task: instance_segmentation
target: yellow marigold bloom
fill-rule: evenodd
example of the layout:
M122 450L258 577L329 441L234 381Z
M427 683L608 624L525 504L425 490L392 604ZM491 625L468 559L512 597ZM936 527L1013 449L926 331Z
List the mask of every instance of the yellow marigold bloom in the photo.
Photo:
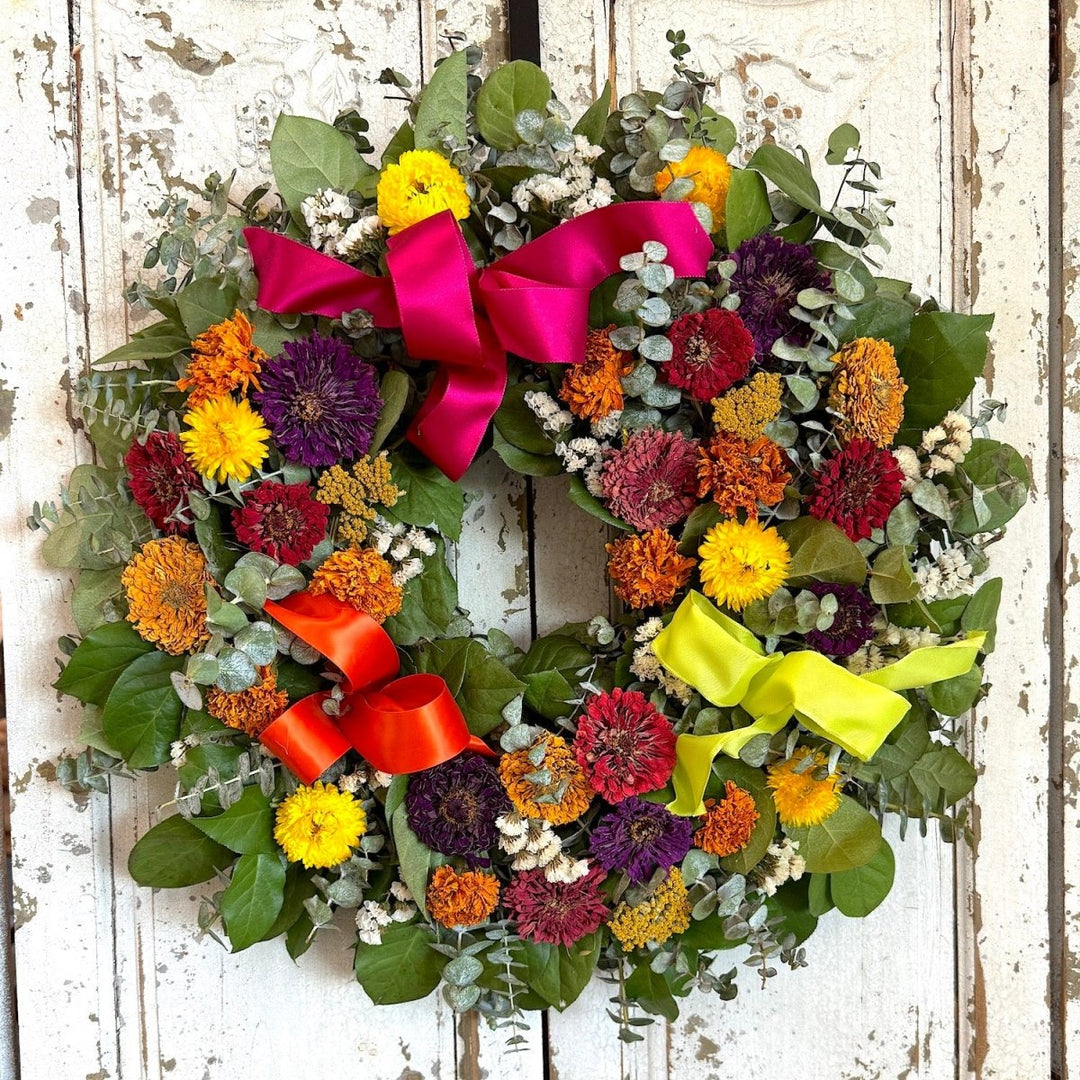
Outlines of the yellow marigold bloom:
M265 459L270 432L246 399L237 402L229 395L206 401L185 414L184 421L191 429L180 436L185 451L197 471L222 483L232 477L244 482Z
M663 943L672 936L686 931L690 927L691 911L686 887L679 869L673 866L664 882L659 885L650 898L638 905L631 905L624 901L619 904L608 924L614 936L626 952L642 948L649 942Z
M713 222L712 232L718 232L725 226L725 211L732 170L725 155L716 150L702 146L692 146L687 154L681 161L669 163L666 167L655 175L654 186L657 194L662 194L671 182L677 178L688 177L694 181L694 186L683 201L694 201L704 203L711 211Z
M362 543L368 533L368 523L378 517L376 507L391 507L406 493L392 481L391 465L385 450L373 459L366 455L352 465L350 471L339 465L333 465L320 476L314 498L325 504L342 508L335 531L340 538L354 544Z
M566 824L577 819L589 808L594 792L573 752L562 737L544 733L528 748L502 755L499 762L500 779L516 809L525 817L540 818L554 825Z
M706 800L706 816L702 827L695 832L694 841L695 845L708 853L722 857L734 854L746 847L752 835L760 815L752 795L729 779L725 785L725 797L720 800Z
M245 395L251 385L261 390L257 377L263 363L268 359L267 354L253 343L253 327L245 315L237 310L232 318L213 325L197 337L193 343L193 355L188 364L185 376L176 382L179 390L189 390L188 407L195 407L213 398L227 395L238 389Z
M710 494L724 516L734 517L741 508L751 517L757 518L759 502L772 507L783 499L785 488L792 478L786 466L787 458L773 441L763 436L750 442L735 435L719 432L706 444L699 446L697 472L699 483L699 498Z
M613 584L616 595L630 607L636 609L669 603L679 589L689 582L696 560L679 555L675 538L665 529L656 528L643 535L622 538L606 545L609 558L607 573Z
M288 707L288 695L286 691L277 689L276 673L271 666L258 667L260 681L250 688L237 692L226 692L217 687L210 687L206 694L206 712L230 727L241 731L254 739Z
M336 786L318 781L312 786L301 786L277 807L274 839L283 850L289 862L299 862L308 868L329 868L346 861L367 828L366 814L360 803L348 793L340 792Z
M827 758L818 751L812 751L807 747L798 747L790 759L770 766L767 770L767 783L771 790L781 824L799 827L819 825L838 809L841 803L839 774L833 773L822 779L815 779L815 773L827 764ZM797 768L811 754L814 763L800 773Z
M123 571L121 580L128 602L128 619L142 638L153 643L166 652L177 655L188 652L209 638L206 622L205 584L212 581L202 552L197 544L178 537L169 537L148 542L134 555Z
M708 530L698 551L703 589L707 595L739 612L755 600L768 597L784 583L790 564L790 551L787 544L773 527L763 528L756 519L752 518L741 524L736 520L723 521Z
M383 170L377 185L377 210L379 218L392 235L420 221L449 209L457 220L468 218L470 203L464 178L441 154L432 150L411 150L403 153L397 163L388 164Z
M835 366L828 398L828 407L840 416L835 425L838 438L845 444L856 438L866 439L881 447L890 447L902 423L904 414L903 401L907 387L900 374L892 345L888 341L866 338L858 338L845 345L831 358Z
M428 911L435 920L447 928L476 926L487 921L497 907L500 888L497 878L491 873L472 871L459 872L448 866L439 866L434 872L426 894Z
M327 593L367 614L380 623L401 611L403 589L393 581L393 572L389 563L373 549L352 547L328 557L315 572L309 590L314 594Z
M610 341L610 331L616 329L613 324L603 329L589 331L587 335L585 360L570 366L565 373L558 395L575 416L592 421L602 419L614 412L622 409L624 400L621 378L630 373L634 366L633 354L615 348Z
M758 372L745 384L732 389L713 401L713 423L719 431L734 435L751 442L764 434L765 427L779 415L782 393L781 375L771 372Z

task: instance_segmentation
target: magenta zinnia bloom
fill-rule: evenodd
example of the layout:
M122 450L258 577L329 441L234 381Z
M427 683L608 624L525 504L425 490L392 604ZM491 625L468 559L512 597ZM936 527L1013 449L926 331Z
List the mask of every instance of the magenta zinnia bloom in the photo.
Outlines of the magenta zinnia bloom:
M305 483L289 484L267 481L244 494L244 505L232 511L232 519L237 541L253 551L264 554L282 563L296 566L310 557L315 547L326 535L329 507L313 498L310 486Z
M680 433L647 429L632 434L624 447L612 453L605 462L600 477L601 490L611 512L641 532L671 526L685 519L697 503L697 441Z
M168 535L185 535L191 532L192 524L173 517L179 510L186 508L188 495L193 490L202 490L201 479L191 466L177 434L166 431L155 431L150 433L143 445L134 440L123 459L129 476L129 485L133 498L158 530Z
M518 935L527 940L570 947L582 938L594 932L605 923L610 913L598 888L607 876L600 867L592 867L585 876L572 883L547 881L543 869L526 870L515 875L502 892L502 905L516 918Z
M670 721L652 706L643 693L615 688L611 692L594 695L586 704L573 745L576 757L591 785L608 802L617 803L629 797L658 789L666 783L674 769L676 736Z
M848 657L874 637L873 623L878 610L871 600L856 586L849 584L838 584L827 582L813 582L806 588L820 598L832 593L838 601L838 608L831 626L823 631L815 629L806 633L806 641L814 650L836 658Z
M686 390L695 398L702 401L711 400L745 377L754 358L754 339L736 312L720 308L712 308L703 312L685 314L676 319L666 334L673 347L672 358L661 367L663 378L672 385Z
M633 882L646 882L658 868L667 869L681 861L692 847L693 827L689 818L675 816L663 806L634 797L623 801L594 825L590 840L590 852L600 865L610 871L625 871Z
M809 505L810 515L836 524L853 542L868 538L873 530L884 526L891 512L901 499L903 475L893 454L865 439L853 439L845 448L824 463L815 476L815 485Z
M313 334L303 340L284 342L283 352L266 363L260 376L262 391L254 396L264 419L286 460L314 467L325 466L355 459L367 451L383 404L379 391L375 369L355 354L349 344L339 339Z

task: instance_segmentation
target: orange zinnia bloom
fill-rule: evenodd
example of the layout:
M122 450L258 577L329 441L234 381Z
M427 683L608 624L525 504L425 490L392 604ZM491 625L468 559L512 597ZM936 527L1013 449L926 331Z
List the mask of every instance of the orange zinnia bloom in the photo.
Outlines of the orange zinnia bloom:
M459 872L448 866L439 866L434 872L426 894L428 911L435 920L447 928L475 926L486 922L497 906L500 888L497 878L493 874L476 871Z
M610 331L616 328L612 325L601 330L590 330L587 337L585 360L570 367L566 372L558 394L574 415L587 420L598 420L622 409L624 398L620 379L633 369L634 361L631 353L616 349L610 342Z
M749 442L735 435L720 432L699 449L698 473L700 497L710 493L723 514L734 518L739 509L744 509L750 517L757 517L759 501L770 507L783 500L785 488L791 479L781 449L771 440L763 436Z
M616 595L630 607L636 609L669 603L679 589L688 583L696 560L679 555L675 538L665 529L656 528L641 536L631 536L614 541L606 546L609 557L607 572L613 584Z

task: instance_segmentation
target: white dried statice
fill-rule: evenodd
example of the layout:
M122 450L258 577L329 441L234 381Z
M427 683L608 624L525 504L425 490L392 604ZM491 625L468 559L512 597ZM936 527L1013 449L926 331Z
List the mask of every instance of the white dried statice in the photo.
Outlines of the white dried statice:
M393 778L392 774L378 771L373 766L365 764L360 766L355 770L340 777L335 782L339 789L350 794L356 794L364 787L375 789L388 787Z
M615 410L604 417L591 421L591 434L598 438L611 438L619 434L622 410Z
M515 810L502 815L495 820L499 833L499 846L506 854L514 856L511 867L515 872L541 868L547 880L568 883L578 880L588 872L588 862L583 859L576 859L562 853L562 841L548 821L525 817Z
M972 445L971 422L959 412L951 411L942 419L941 423L924 433L920 448L928 457L926 476L931 477L940 474L950 474L954 472L957 465L964 460Z
M694 690L686 683L666 671L661 664L652 647L652 642L663 628L662 620L657 617L652 617L638 627L634 634L634 640L640 643L633 655L630 670L639 680L657 682L667 695L675 697L682 705L689 704Z
M581 436L556 445L554 453L562 459L565 470L571 473L580 472L584 473L590 466L602 462L607 451L611 449L610 445L590 436Z
M382 943L381 934L383 928L393 923L409 922L415 915L417 911L413 896L406 885L398 880L390 886L390 895L386 901L380 902L372 900L364 901L358 909L355 916L360 940L366 944L377 945Z
M805 858L798 853L798 842L785 837L782 841L770 844L762 860L750 875L752 883L767 896L773 896L779 887L788 881L798 881L805 871Z
M577 135L573 151L554 151L554 157L559 167L559 174L539 173L517 183L510 197L519 210L526 213L536 209L537 202L544 209L553 211L565 220L576 217L589 211L609 205L615 197L615 191L608 180L595 174L592 163L603 153L602 148L592 145L583 135Z
M423 557L433 556L437 549L434 539L426 530L398 522L392 523L377 515L368 532L375 550L393 566L392 579L400 588L423 571Z
M909 446L894 447L892 453L903 475L902 490L905 494L910 494L915 488L923 477L922 467L915 449Z
M538 419L543 430L553 436L558 436L572 425L574 419L572 413L562 408L556 400L549 394L543 391L527 391L524 395L523 399L526 405Z
M847 669L854 674L859 675L882 668L888 662L882 653L878 645L871 643L863 646L854 653L847 657L844 663Z
M876 637L880 643L895 647L901 655L905 655L919 648L932 647L940 644L940 635L924 627L905 628L890 624Z
M310 244L317 250L332 253L338 242L344 236L349 223L353 221L356 211L346 194L330 188L318 190L315 194L305 198L301 204L301 213L308 228Z
M353 261L364 255L376 252L379 248L386 232L377 214L369 213L362 216L347 228L341 236L336 240L332 254L347 261Z
M975 593L974 572L961 545L953 544L946 548L932 560L922 557L914 567L915 578L920 585L919 599L925 602L950 599Z

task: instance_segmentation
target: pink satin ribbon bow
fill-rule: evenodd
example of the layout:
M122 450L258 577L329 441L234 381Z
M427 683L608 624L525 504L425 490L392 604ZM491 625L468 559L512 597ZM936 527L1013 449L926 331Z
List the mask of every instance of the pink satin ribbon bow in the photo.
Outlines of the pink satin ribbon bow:
M475 268L464 238L449 210L428 218L388 239L388 277L374 277L283 236L252 227L243 231L259 278L258 306L270 311L338 316L357 307L369 311L377 327L400 327L410 356L436 361L440 368L406 436L451 479L457 481L469 466L504 393L508 351L536 363L573 363L584 359L590 291L619 269L619 259L655 239L668 247L667 262L679 277L703 276L713 245L688 203L640 201L601 208L564 223L482 270Z

